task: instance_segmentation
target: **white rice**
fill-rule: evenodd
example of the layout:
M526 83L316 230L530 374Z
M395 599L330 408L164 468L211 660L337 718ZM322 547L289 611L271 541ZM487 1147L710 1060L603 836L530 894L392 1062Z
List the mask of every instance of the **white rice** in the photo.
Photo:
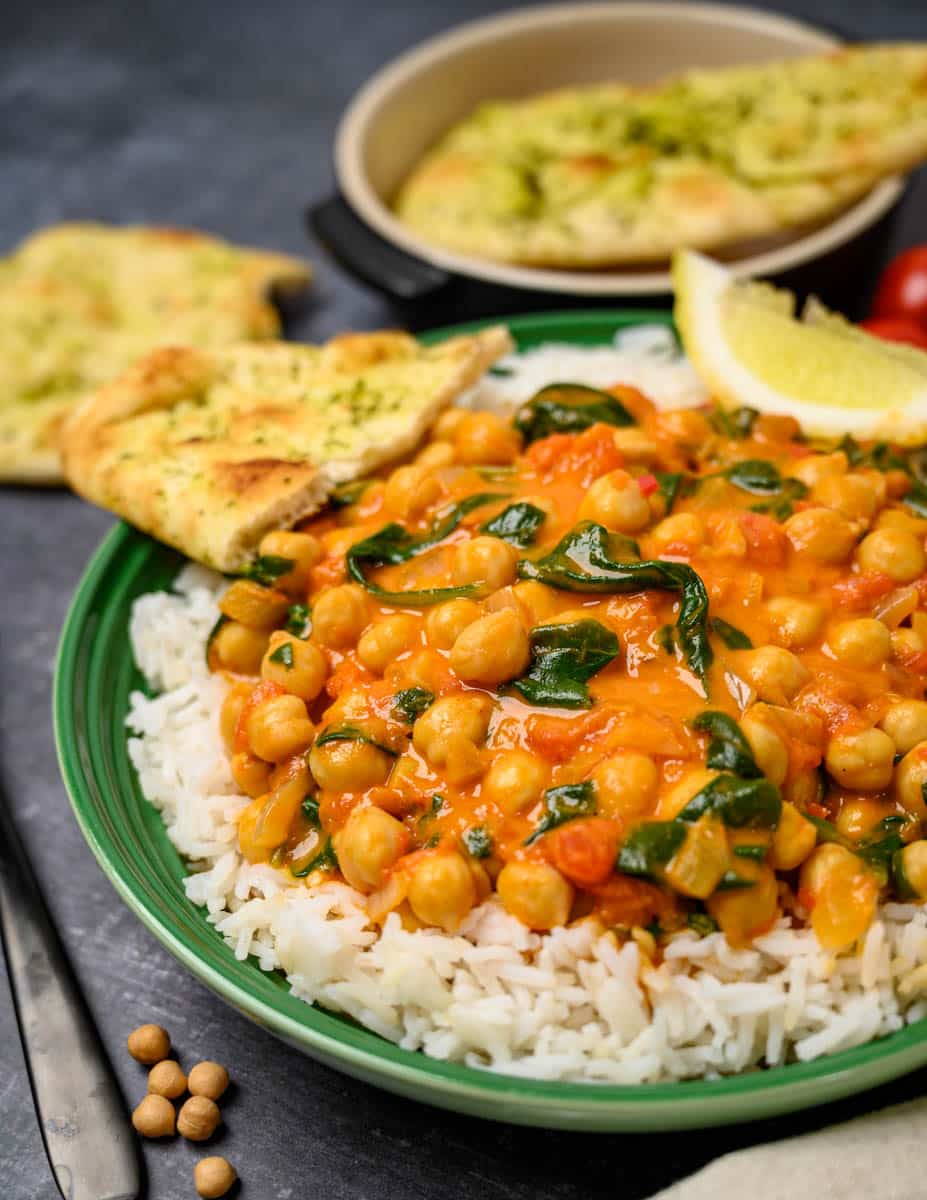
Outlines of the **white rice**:
M661 965L653 966L632 940L622 944L591 921L540 936L529 931L491 899L472 912L457 936L434 930L406 932L392 914L379 935L368 923L362 895L337 882L311 888L266 865L249 865L237 851L235 817L249 802L236 790L216 726L226 684L205 669L204 647L225 582L202 568L188 566L177 580L175 593L143 595L134 606L130 630L134 658L158 697L131 696L129 749L145 796L161 813L172 842L194 868L184 886L240 959L253 954L264 970L281 969L297 997L345 1013L404 1048L513 1075L626 1084L726 1074L829 1054L895 1031L927 1014L927 915L919 905L886 904L857 951L836 958L822 951L810 931L790 928L786 918L748 949L733 950L722 935L681 934L669 942ZM553 378L603 385L621 379L672 405L702 402L704 391L660 331L630 347L624 338L618 350L547 346L512 361L517 374L481 384L479 403L519 400Z

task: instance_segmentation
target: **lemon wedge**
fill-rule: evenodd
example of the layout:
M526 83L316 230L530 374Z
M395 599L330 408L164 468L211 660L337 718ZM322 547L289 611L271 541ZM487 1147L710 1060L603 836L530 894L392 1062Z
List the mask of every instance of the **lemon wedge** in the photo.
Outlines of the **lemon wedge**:
M683 250L674 256L672 271L676 296L674 315L688 356L718 402L727 408L746 406L768 413L792 415L810 435L832 437L848 433L860 439L881 438L907 445L927 441L927 352L878 339L811 299L798 319L794 294L767 284L738 280L723 266L699 253Z

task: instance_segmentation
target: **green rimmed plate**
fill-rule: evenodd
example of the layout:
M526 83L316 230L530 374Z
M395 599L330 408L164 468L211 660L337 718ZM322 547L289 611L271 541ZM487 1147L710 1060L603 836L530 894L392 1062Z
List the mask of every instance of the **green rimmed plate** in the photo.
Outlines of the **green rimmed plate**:
M122 898L162 943L197 977L245 1015L309 1055L347 1073L403 1095L473 1115L536 1126L594 1130L635 1131L698 1127L756 1119L842 1098L927 1065L927 1021L919 1022L885 1039L817 1061L718 1080L629 1086L531 1081L437 1061L394 1046L346 1019L311 1007L291 996L281 975L263 973L253 961L239 962L207 923L203 911L190 904L183 891L184 864L168 840L157 812L143 800L128 756L124 725L130 692L142 684L129 650L128 627L132 601L147 592L168 587L184 562L180 555L122 524L104 540L81 580L67 617L59 649L54 699L54 715L59 761L78 822L94 854ZM552 340L586 346L608 343L616 330L644 323L670 323L665 314L601 311L513 318L507 322L521 350ZM428 341L490 324L482 322L429 334Z

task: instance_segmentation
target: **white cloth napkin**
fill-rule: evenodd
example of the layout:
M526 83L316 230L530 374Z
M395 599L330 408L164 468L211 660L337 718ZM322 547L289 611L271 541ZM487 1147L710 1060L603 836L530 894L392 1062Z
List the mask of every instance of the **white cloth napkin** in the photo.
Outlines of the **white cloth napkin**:
M920 1099L891 1107L826 1129L724 1155L687 1179L659 1192L652 1200L876 1200L925 1200L927 1196L927 1099Z

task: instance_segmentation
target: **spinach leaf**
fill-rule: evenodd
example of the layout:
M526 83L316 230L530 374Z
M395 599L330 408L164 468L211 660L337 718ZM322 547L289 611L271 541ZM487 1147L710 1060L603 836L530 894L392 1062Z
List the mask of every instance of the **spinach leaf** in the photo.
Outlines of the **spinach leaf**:
M545 833L577 817L594 815L597 810L595 787L591 780L578 783L561 785L547 790L544 799L545 813L534 832L523 844L529 846Z
M588 707L593 703L586 686L587 681L619 654L619 643L616 635L595 620L589 619L566 623L542 625L533 628L530 635L531 664L525 675L511 683L511 687L522 695L527 702L537 705L571 708Z
M686 493L689 489L688 477L681 472L670 473L666 472L653 472L658 484L658 490L665 500L667 513L670 512L678 495Z
M286 631L303 640L307 638L311 630L311 613L308 604L297 603L289 606L287 619L284 627Z
M686 922L689 928L698 934L699 936L704 937L718 931L719 927L717 923L711 916L704 912L692 912L687 915Z
M373 738L362 730L354 726L348 724L326 729L315 739L314 745L317 747L336 742L345 741L361 742L370 745L392 757L398 757L397 751Z
M480 493L468 497L453 507L435 522L431 530L418 539L397 523L390 523L376 533L352 546L348 551L345 558L348 575L374 595L387 602L412 606L425 606L442 602L449 599L472 595L477 589L477 584L398 592L392 592L382 588L367 578L364 568L403 563L438 545L455 530L465 515L482 505L506 498L506 494L492 493Z
M762 778L762 773L757 765L748 741L735 721L725 713L714 711L704 711L692 723L692 727L699 732L706 732L711 734L705 763L709 768L732 772L746 779Z
M760 414L757 410L746 406L729 411L718 407L709 415L709 420L716 432L733 439L744 439L751 436L757 418Z
M886 442L878 442L868 449L864 449L849 434L838 443L837 449L843 450L851 467L871 467L881 471L900 470L907 474L911 482L910 491L900 500L919 516L927 517L927 476L925 472L925 455L923 449L899 453Z
M685 825L677 820L644 823L638 826L625 841L619 851L616 862L616 869L626 874L648 878L658 878L661 870L673 857L683 844L687 833Z
M769 460L746 460L733 464L720 473L726 479L740 489L757 494L769 494L782 492L783 479L778 468Z
M283 642L270 656L269 661L281 664L288 670L292 670L294 666L294 656L292 644L289 642Z
M634 425L634 419L618 399L604 391L576 383L554 383L543 388L519 409L513 422L528 444L555 433L579 433L599 422L620 427Z
M519 576L524 579L535 579L558 589L582 592L635 592L653 588L680 593L681 598L676 630L682 652L691 670L703 680L713 660L713 653L708 636L708 596L702 579L688 564L629 558L637 549L630 539L610 536L604 527L593 522L586 521L578 524L545 556L537 560L522 560L518 565ZM613 553L622 554L620 559L612 557Z
M733 849L733 854L735 857L744 858L760 863L764 861L769 847L764 844L740 844Z
M332 840L328 838L319 853L298 870L290 870L293 877L302 878L317 870L337 870L339 866L337 855Z
M420 687L413 687L397 692L394 697L393 711L409 723L414 722L435 700L434 694L428 690Z
M894 876L897 884L900 860L896 857L907 844L900 832L908 822L902 816L889 816L879 822L874 833L859 843L843 835L831 821L805 813L805 817L816 827L819 842L838 844L861 858L874 872L883 884L887 883L890 876Z
M295 560L281 556L271 555L261 555L242 573L242 577L256 582L266 587L271 587L277 580L291 571L295 565Z
M751 511L769 514L779 521L785 521L794 511L794 501L802 498L807 494L808 488L801 480L790 478L783 478L782 483L781 493L768 500L751 506Z
M718 617L711 617L710 626L713 632L717 634L729 649L753 649L753 643L746 633Z
M474 826L467 829L463 834L462 839L468 854L477 859L485 858L491 855L493 843L490 835L484 826Z
M329 497L329 504L337 510L357 503L371 483L369 479L358 479L344 482L336 486Z
M224 614L220 614L207 636L204 653L207 665L209 665L209 658L212 645L217 635L223 626L229 622L230 618Z
M779 789L764 778L754 779L743 779L730 774L721 774L704 786L686 805L676 818L685 823L695 822L706 812L716 813L727 826L734 828L756 828L775 829L779 823L782 803Z
M321 823L318 798L310 794L303 799L301 806L301 810L304 816L310 825L317 829L321 829Z
M499 514L481 526L481 532L497 537L519 548L525 548L533 544L536 540L537 533L547 516L544 510L527 502L516 502L506 508Z
M657 646L669 655L675 655L676 648L674 628L670 623L659 628L654 635L654 641Z

